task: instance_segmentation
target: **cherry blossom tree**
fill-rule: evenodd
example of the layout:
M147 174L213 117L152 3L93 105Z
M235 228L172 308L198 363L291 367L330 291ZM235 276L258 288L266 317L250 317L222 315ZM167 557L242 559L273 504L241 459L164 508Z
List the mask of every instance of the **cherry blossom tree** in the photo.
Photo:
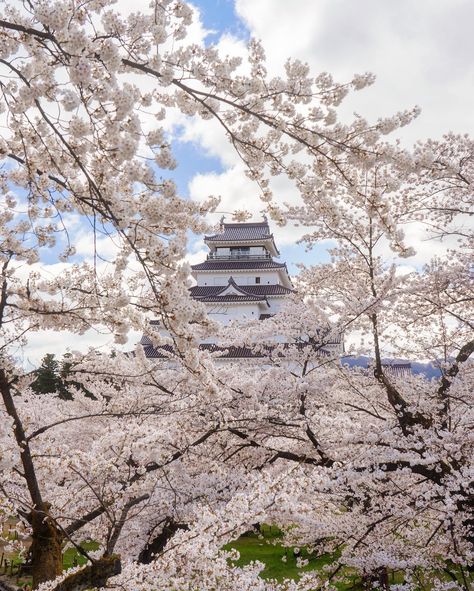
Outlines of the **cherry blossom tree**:
M78 360L74 367L89 395L76 388L73 400L63 401L50 394L37 395L17 382L13 389L22 393L15 401L16 418L9 419L9 406L3 412L2 422L21 423L23 442L19 448L16 438L18 428L11 430L2 442L2 493L5 512L18 512L22 520L18 522L19 546L28 533L32 535L32 543L27 554L35 585L62 573L62 544L70 543L92 562L72 575L62 584L72 587L102 586L109 576L120 573L122 566L118 556L144 565L149 564L171 535L184 528L188 529L196 518L196 498L221 499L229 483L205 442L220 432L215 403L209 405L208 394L189 372L156 369L151 375L145 360L121 358L119 354L115 359ZM88 554L78 543L87 538L93 539L101 545L100 555ZM40 510L32 503L32 493L24 485L25 480L30 485L36 482L42 503ZM32 520L42 518L39 527ZM24 470L14 468L23 464Z
M148 12L121 15L108 0L39 2L3 2L0 18L2 205L0 323L2 332L0 382L2 396L1 519L15 515L20 541L30 535L29 557L34 586L47 582L48 589L84 589L114 584L136 588L278 589L278 584L258 579L259 565L238 569L220 549L256 522L272 521L288 529L288 541L343 551L328 578L332 581L349 564L370 576L384 569L447 569L460 586L468 587L467 569L472 566L472 440L466 437L472 423L469 304L472 300L466 221L471 206L472 146L468 138L451 137L417 146L412 153L383 141L383 136L412 120L418 109L371 123L359 117L346 124L337 120L337 107L351 90L359 90L374 80L368 73L341 85L324 73L314 77L306 64L289 59L282 78L267 75L263 46L252 40L246 59L219 55L216 48L187 41L193 10L181 1L155 0ZM213 354L197 350L200 338L218 330L188 294L185 233L205 231L204 215L218 207L215 197L200 205L180 197L173 182L160 175L174 167L169 120L180 117L217 121L260 188L262 200L275 220L294 219L310 228L306 241L335 240L330 264L303 270L300 283L308 302L258 326L232 327L221 336L224 342L260 347L268 361L245 372L214 364ZM120 345L131 328L148 332L148 318L158 318L170 336L152 338L173 347L171 358L152 367L140 357L94 355L71 359L71 378L94 396L85 396L79 387L69 402L51 395L35 396L15 354L32 332L45 329L81 333L94 326L109 331ZM456 234L462 241L458 251L402 276L388 260L413 254L402 230L420 221L436 232ZM432 384L418 378L395 379L383 366L383 355L427 354L440 360L441 378ZM341 332L363 334L359 350L373 352L373 374L344 369L324 347ZM288 209L271 195L271 176L282 174L294 180L302 204ZM74 544L90 561L58 582L64 544ZM78 222L94 246L91 261L75 259ZM314 589L325 582L320 574L283 584L284 589ZM61 272L48 280L38 271L45 256L61 265ZM101 550L89 554L78 545L85 536L97 541ZM99 244L104 239L114 246L106 261ZM285 342L275 346L273 335L283 334Z
M50 467L43 468L42 457L65 457L47 447L43 454L38 438L75 420L61 421L47 398L36 399L55 420L41 426L28 418L35 406L28 394L28 379L15 361L15 352L32 331L44 329L82 333L90 327L104 327L122 344L130 327L145 329L144 313L149 312L161 319L187 366L195 369L198 362L188 326L190 322L207 323L202 309L192 304L187 292L187 269L183 262L187 231L203 232L202 215L216 206L215 198L200 206L179 197L173 182L159 177L159 171L176 166L162 121L172 112L218 120L255 177L264 162L281 166L296 134L306 137L308 151L320 154L321 164L336 169L335 157L343 143L358 153L364 140L351 128L335 128L331 105L338 103L351 87L360 88L371 81L370 76L358 76L347 86L336 86L328 76L312 80L305 65L288 63L286 80L265 80L264 54L258 42L251 45L246 67L239 73L240 59L220 57L214 48L185 43L192 12L184 2L156 1L148 14L134 13L124 18L105 2L45 2L3 3L1 17L1 105L4 128L0 149L2 157L2 286L0 306L2 333L2 364L0 383L7 423L11 425L5 457L7 471L16 465L20 481L11 478L14 491L24 481L28 494L3 490L8 509L3 514L18 514L28 522L33 541L30 548L34 585L59 575L62 542L75 530L102 514L110 501L101 496L101 508L76 506L66 521L58 519L64 505L53 492ZM78 221L89 226L90 241L95 244L104 236L114 243L115 253L105 265L98 245L90 262L77 262L74 228ZM108 405L110 385L106 380L97 402L80 402L72 415L85 423L89 415L108 417ZM109 542L101 559L111 564L92 562L98 585L119 568L110 555L115 543ZM311 128L300 129L296 110L312 101L323 105ZM64 262L61 273L49 279L40 275L38 263L46 256ZM80 414L80 405L91 404L95 410ZM142 409L133 412L141 418Z
M472 201L469 189L473 173L472 141L447 135L442 141L419 145L404 172L399 169L404 154L389 162L381 160L354 171L349 182L340 183L338 192L305 196L303 206L288 208L287 215L312 229L303 239L310 247L322 240L333 240L330 263L303 269L299 277L299 290L308 299L302 308L292 303L285 313L267 321L236 341L251 346L258 336L269 347L272 335L287 335L286 343L293 343L291 355L287 345L271 349L267 362L273 368L259 382L260 400L265 401L267 420L241 424L238 435L265 455L259 462L295 462L298 476L285 486L280 502L275 502L274 521L289 525L288 539L299 546L304 544L341 553L329 575L330 579L344 578L346 566L353 565L376 585L388 586L387 569L404 571L414 586L452 584L471 589L473 557L472 450L472 354L474 350L472 312L474 298L472 278ZM368 369L350 368L320 354L341 330L347 334L349 353L370 355L373 361ZM437 245L438 253L427 266L406 268L399 263L416 254L410 243L410 229L413 224ZM438 365L439 377L430 381L423 377L397 374L396 367L383 361L388 357L432 360ZM316 339L317 347L312 346L315 327L334 326ZM438 239L456 236L456 250Z

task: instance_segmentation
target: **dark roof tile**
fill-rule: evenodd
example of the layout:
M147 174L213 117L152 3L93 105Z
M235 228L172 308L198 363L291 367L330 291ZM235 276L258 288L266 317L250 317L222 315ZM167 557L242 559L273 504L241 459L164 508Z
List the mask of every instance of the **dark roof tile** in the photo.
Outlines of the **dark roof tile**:
M295 291L282 285L272 285L252 284L250 285L241 285L237 286L249 294L260 296L270 296L287 295L293 293ZM201 298L211 296L223 291L223 286L194 286L190 288L191 295L195 298Z
M261 359L266 357L272 353L274 347L265 347L263 351L256 351L249 347L238 347L234 346L228 347L221 347L214 344L201 344L199 347L200 350L206 350L215 353L223 352L218 358L227 359L233 359L252 358ZM150 345L144 345L144 350L146 358L154 358L165 359L173 356L173 349L171 345L163 345L156 348ZM331 356L331 353L323 348L312 346L313 352L316 357L326 357ZM303 349L310 345L308 343L296 345L299 349ZM280 350L277 357L284 357L284 353Z
M283 263L278 263L274 261L267 260L255 261L220 261L211 259L199 264L190 266L192 270L230 270L228 271L236 270L249 270L283 268L287 266Z
M209 236L205 236L205 241L227 241L232 242L236 241L263 240L271 239L274 237L270 232L269 226L267 222L262 222L258 223L245 223L223 224L223 232Z
M268 303L265 296L251 295L252 294L247 295L231 294L220 295L212 295L199 298L199 301L204 302L266 302Z

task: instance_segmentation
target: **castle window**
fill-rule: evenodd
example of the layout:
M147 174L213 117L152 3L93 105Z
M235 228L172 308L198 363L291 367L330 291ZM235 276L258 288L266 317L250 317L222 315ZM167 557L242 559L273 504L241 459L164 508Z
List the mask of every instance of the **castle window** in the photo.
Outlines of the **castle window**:
M255 282L256 284L260 284L261 280L262 279L258 276L256 277L255 278Z
M231 247L230 250L230 254L231 258L235 258L237 259L242 258L246 258L249 256L250 252L250 247L242 246L240 247Z

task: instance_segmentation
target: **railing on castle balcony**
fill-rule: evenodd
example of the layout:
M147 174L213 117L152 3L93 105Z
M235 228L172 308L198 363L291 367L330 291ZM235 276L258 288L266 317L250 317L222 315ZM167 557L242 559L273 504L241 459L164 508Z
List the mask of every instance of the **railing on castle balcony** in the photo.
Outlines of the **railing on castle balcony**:
M252 254L244 252L240 252L228 254L219 254L212 252L207 255L207 260L227 260L231 261L236 260L271 260L272 256L268 253Z

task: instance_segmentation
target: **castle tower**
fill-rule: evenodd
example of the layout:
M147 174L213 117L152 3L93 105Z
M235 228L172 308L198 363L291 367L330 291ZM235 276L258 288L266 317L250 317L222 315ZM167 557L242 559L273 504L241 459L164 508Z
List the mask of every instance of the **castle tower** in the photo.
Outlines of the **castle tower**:
M204 241L210 251L205 261L192 266L192 273L198 285L191 288L192 297L206 304L209 315L225 324L234 319L262 319L277 313L284 298L294 291L285 262L284 264L273 259L280 256L266 219L255 223L226 223L222 220L220 233L205 237Z
M209 250L206 260L191 267L196 285L190 288L191 296L205 305L209 316L225 325L233 320L263 320L277 313L285 300L294 290L286 264L278 261L279 253L266 218L260 222L226 224L222 218L220 233L203 238ZM201 343L200 348L216 352L223 351L219 358L224 362L228 360L251 359L257 361L265 356L245 347L224 347L213 338ZM322 345L308 341L308 346L314 347L317 355L327 355L342 352L343 348L341 335L334 335ZM147 358L164 358L173 351L170 345L154 347L150 338L144 335L141 341ZM151 325L159 325L159 321L151 321ZM325 331L321 330L321 337L324 338Z

